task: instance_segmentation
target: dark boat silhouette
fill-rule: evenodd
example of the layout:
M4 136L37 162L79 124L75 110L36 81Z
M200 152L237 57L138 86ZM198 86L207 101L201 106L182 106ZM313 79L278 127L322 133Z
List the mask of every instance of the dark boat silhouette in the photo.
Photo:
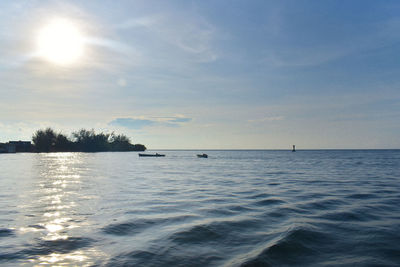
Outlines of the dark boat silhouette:
M208 158L208 155L203 153L204 154L197 154L197 157L202 158Z
M157 154L159 153L153 154L149 154L139 153L139 157L165 157L165 154Z

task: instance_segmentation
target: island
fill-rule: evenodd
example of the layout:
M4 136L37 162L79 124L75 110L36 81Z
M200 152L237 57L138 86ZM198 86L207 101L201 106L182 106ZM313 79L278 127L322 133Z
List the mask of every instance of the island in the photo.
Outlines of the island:
M145 151L146 147L141 144L132 144L130 140L126 135L111 133L96 133L93 129L89 130L83 129L73 132L70 138L60 132L57 132L51 128L37 130L32 137L32 143L29 141L10 141L7 143L0 143L0 153L32 152L92 152L123 151Z

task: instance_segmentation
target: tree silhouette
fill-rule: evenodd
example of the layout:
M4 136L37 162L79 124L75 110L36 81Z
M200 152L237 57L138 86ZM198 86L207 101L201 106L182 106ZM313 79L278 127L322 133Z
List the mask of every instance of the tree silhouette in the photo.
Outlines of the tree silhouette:
M60 151L65 152L70 151L74 151L74 143L69 140L66 136L60 133L58 134L57 134L54 147L55 151Z
M146 150L146 146L139 144L134 145L130 143L130 139L126 136L122 134L118 134L113 133L109 134L101 132L97 135L93 129L90 130L82 129L72 133L72 140L60 133L56 133L52 128L47 128L43 130L37 130L33 136L32 139L34 146L34 150L37 152L68 152L66 151L89 152L114 151L142 151Z
M47 128L44 130L37 130L33 136L32 139L33 143L35 147L38 152L49 152L53 150L54 150L57 135L52 128Z
M118 135L112 133L110 137L111 145L113 151L128 151L133 149L132 146L134 146L130 143L130 139L126 136L122 134Z
M88 152L110 151L110 145L108 141L110 134L103 134L105 133L96 134L93 129L89 130L82 129L80 130L72 133L72 134L76 141L79 151Z

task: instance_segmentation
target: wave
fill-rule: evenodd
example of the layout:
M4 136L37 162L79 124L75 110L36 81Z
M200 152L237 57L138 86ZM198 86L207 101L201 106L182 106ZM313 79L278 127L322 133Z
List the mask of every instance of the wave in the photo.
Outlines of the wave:
M350 221L361 221L359 222L365 221L369 221L375 219L379 218L378 217L374 215L359 211L345 211L341 212L331 212L323 215L321 218L326 219L330 221L345 221L343 222Z
M232 220L216 221L206 224L197 224L183 230L178 231L172 234L167 240L184 245L185 244L203 244L216 242L220 242L222 243L228 240L230 245L238 244L239 245L246 241L244 240L248 238L247 233L251 233L260 226L261 220L255 219L253 218L251 219L244 218L240 220Z
M102 229L102 232L106 234L117 235L130 235L138 233L149 227L153 226L158 222L154 220L147 220L143 219L141 220L137 220L129 222L119 223L112 224L108 225Z
M197 218L197 216L189 215L184 215L180 216L170 217L164 218L140 219L119 223L110 224L102 228L102 232L106 234L121 236L137 234L149 228L157 225L166 224L170 224L180 222Z
M108 261L104 266L144 266L151 267L168 266L185 267L189 266L192 267L215 266L215 262L219 262L223 259L223 255L217 251L211 251L206 248L198 249L194 251L186 247L174 248L169 248L165 249L160 247L154 253L146 250L135 250L117 255Z
M355 193L357 194L352 194L348 196L346 196L346 198L353 199L370 199L379 197L375 194L363 193Z
M185 244L190 243L194 243L210 241L216 241L224 237L224 235L218 231L218 227L215 225L210 224L212 225L198 225L191 228L185 231L183 231L173 234L173 235L170 239L175 242Z
M249 196L249 198L253 199L266 198L271 196L271 194L263 193L259 193L261 194L257 194Z
M267 206L277 204L281 204L286 203L285 201L280 199L274 198L267 198L269 199L265 199L255 202L255 205L262 206Z
M313 262L313 260L319 252L319 246L333 242L334 238L328 234L309 228L297 228L288 232L281 238L280 238L257 255L246 260L239 265L243 267L262 266L300 265L307 263L307 265Z
M82 248L91 246L95 242L92 238L76 237L70 237L66 239L50 240L41 240L36 243L32 245L24 245L28 248L13 252L6 253L0 254L0 262L5 261L15 260L22 259L33 259L39 257L37 256L49 255L53 253L66 254L71 252Z
M202 208L200 211L206 215L211 215L214 217L218 217L235 216L235 215L247 213L256 210L255 208L249 206L239 205L225 205L217 208L213 207L211 208Z
M308 202L300 205L298 207L303 209L310 210L329 210L345 204L348 203L344 201L339 199L326 199L324 200L320 200Z
M11 236L15 234L13 230L12 229L4 228L0 228L0 237L6 237Z

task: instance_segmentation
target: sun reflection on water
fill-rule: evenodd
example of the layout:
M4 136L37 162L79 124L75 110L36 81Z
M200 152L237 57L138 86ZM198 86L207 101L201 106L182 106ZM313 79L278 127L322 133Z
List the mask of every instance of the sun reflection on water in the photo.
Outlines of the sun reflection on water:
M81 206L76 203L82 203L87 197L81 193L82 154L76 153L50 153L48 154L38 154L35 169L38 173L34 188L31 196L27 197L27 203L21 206L28 212L30 220L18 229L21 234L28 234L32 235L32 239L38 241L34 246L38 248L38 252L29 262L40 265L77 265L82 266L94 264L92 259L99 257L99 252L90 246L90 239L83 237L80 228L89 225L87 215L80 211Z
M39 257L39 260L43 266L44 265L50 264L49 265L57 264L61 265L62 262L66 262L70 263L72 262L81 266L81 264L88 260L89 258L79 251L64 255L66 254L63 254L53 253L49 255ZM88 265L90 264L85 264Z

